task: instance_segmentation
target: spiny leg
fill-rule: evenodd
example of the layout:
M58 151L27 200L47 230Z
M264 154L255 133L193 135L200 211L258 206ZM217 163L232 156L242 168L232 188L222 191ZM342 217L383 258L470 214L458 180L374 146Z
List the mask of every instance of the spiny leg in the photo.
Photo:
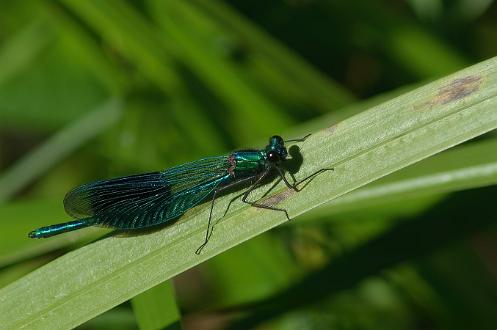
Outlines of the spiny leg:
M298 192L305 188L314 178L317 175L326 171L334 171L334 168L324 168L317 171L313 173L307 177L298 182L296 181L295 177L291 172L290 174L294 182L293 185L289 183L285 176L283 171L282 170L279 166L275 166L275 167L278 171L280 176L283 180L285 182L286 186ZM294 139L286 140L285 143L290 142L302 142L306 140L312 134L308 134L303 137ZM301 188L298 188L297 186L305 181L309 181Z
M263 194L259 200L266 197L282 180L281 178L278 178L267 191Z
M232 203L236 200L241 197L246 193L244 192L242 192L231 199L223 215L223 217L226 216L227 213ZM262 198L266 197L269 193L271 191L281 182L281 178L277 180L261 197Z
M325 172L330 171L334 171L334 168L323 168L311 174L305 178L299 181L294 184L295 186L296 187L301 184L301 183L306 182L301 188L297 188L298 190L296 191L300 191L302 190L318 175Z
M333 171L333 168L324 168L317 171L297 183L292 175L292 179L294 180L294 185L290 184L287 179L283 170L279 166L274 166L281 178L287 187L297 192L298 192L305 188L310 181L302 188L298 188L297 185L307 180L312 180L317 175L323 172L329 171ZM243 195L242 201L252 206L264 209L276 211L285 212L286 217L289 221L291 220L287 210L279 208L257 203L257 201L253 202L247 200L249 194L255 189L255 185L250 188L250 189L246 191ZM275 185L266 192L261 198L263 198L273 189Z
M270 169L267 169L261 176L247 191L243 194L242 201L254 207L272 210L277 211L284 212L288 220L291 220L286 209L278 208L258 203L256 201L252 202L247 200L249 195L257 186L264 177L269 173ZM302 188L298 188L297 185L308 180L312 180L315 176L323 172L331 170L332 171L335 169L331 168L327 168L321 169L312 174L297 183L292 175L292 177L294 180L294 185L290 184L284 174L285 174L283 170L278 166L272 166L277 170L280 177L284 182L287 187L297 192L301 191L310 181ZM278 181L264 194L262 198L266 196L279 182ZM304 140L307 136L303 138Z
M254 207L266 209L276 211L284 212L288 220L290 220L287 210L257 203L257 202L248 201L247 199L249 195L258 185L270 171L270 168L264 172L248 190L243 194L242 201Z
M328 171L334 171L334 168L324 168L317 171L308 176L300 181L296 181L294 176L292 174L292 179L294 180L294 184L290 184L286 178L284 172L280 167L276 166L275 166L281 178L284 182L287 187L297 192L298 192L305 188L315 177L321 173ZM308 181L302 188L298 188L298 185L304 182Z
M276 170L277 170L280 177L283 181L287 187L298 192L297 184L293 175L292 174L292 178L294 181L293 185L289 183L287 179L286 178L284 171L278 166L275 166Z
M223 217L226 216L227 213L231 205L234 201L242 196L243 196L244 192L238 194L230 200L223 215ZM237 184L242 183L248 182L255 179L256 181L258 178L257 176L253 176L243 179L242 179L236 182ZM252 182L251 185L253 184ZM233 184L232 186L234 186Z
M230 207L233 202L242 196L243 196L244 193L239 193L241 194L238 194L230 200L227 206L223 215L223 217L226 216L227 212L228 212Z
M287 218L287 220L291 220L286 209L278 208L262 204L260 204L256 202L249 201L247 200L248 196L248 194L246 194L251 192L249 191L247 191L247 193L242 197L242 201L254 207L259 208L271 210L276 211L284 212Z
M248 181L253 178L243 178L245 179L238 180L221 187L214 190L213 197L212 196L210 211L208 220L208 224L206 232L205 239L204 243L197 249L195 253L199 255L202 250L208 242L212 234L215 225L211 225L212 221L212 214L214 206L215 199L216 199L218 194L228 189Z
M331 170L332 171L335 169L331 168L327 168L321 169L312 174L297 183L292 175L292 179L294 180L294 185L290 184L284 174L285 174L283 170L278 166L272 166L277 170L280 177L284 182L287 187L297 192L301 191L315 176L323 172ZM288 220L291 220L286 209L278 208L257 203L257 201L253 202L247 200L249 195L257 186L257 185L262 179L269 171L268 169L257 182L253 185L243 194L242 201L255 207L277 211L284 212ZM299 184L310 179L304 187L300 188L297 187ZM275 186L274 184L273 187L264 194L262 198L266 196ZM280 182L278 181L276 184Z

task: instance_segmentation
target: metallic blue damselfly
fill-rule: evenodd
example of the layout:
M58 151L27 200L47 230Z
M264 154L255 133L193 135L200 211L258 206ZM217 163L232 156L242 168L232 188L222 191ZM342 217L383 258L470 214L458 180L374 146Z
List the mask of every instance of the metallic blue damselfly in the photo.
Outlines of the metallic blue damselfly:
M65 196L64 203L66 212L78 220L38 228L29 233L30 238L45 238L94 225L126 230L135 230L153 227L174 221L188 210L211 197L211 206L205 240L196 251L197 255L207 243L212 233L212 212L216 198L224 191L240 186L247 185L247 189L242 195L242 201L255 207L284 212L287 218L290 219L286 210L247 200L250 193L263 182L274 171L289 188L298 191L297 182L290 184L281 163L286 162L288 154L285 142L303 142L307 137L285 141L279 136L272 136L264 149L248 149L235 151L227 155L210 157L173 167L167 170L87 183L73 189ZM302 181L304 181L321 172L330 169L322 169Z

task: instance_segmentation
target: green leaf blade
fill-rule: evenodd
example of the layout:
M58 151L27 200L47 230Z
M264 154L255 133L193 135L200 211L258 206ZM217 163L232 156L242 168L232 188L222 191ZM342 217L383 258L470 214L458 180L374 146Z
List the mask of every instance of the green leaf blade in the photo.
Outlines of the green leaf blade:
M471 138L497 128L497 58L493 58L380 105L329 128L316 133L300 145L304 163L298 177L304 177L324 167L334 167L335 171L322 174L299 194L280 186L275 189L276 193L262 202L288 209L290 216L294 217L379 178ZM215 233L201 255L197 256L194 252L204 238L209 205L203 205L189 212L174 225L149 234L129 237L108 237L69 253L12 284L0 290L0 323L8 328L55 328L75 326L190 268L207 259L286 221L283 214L244 206L234 207L216 226ZM217 200L214 218L219 219L231 196Z

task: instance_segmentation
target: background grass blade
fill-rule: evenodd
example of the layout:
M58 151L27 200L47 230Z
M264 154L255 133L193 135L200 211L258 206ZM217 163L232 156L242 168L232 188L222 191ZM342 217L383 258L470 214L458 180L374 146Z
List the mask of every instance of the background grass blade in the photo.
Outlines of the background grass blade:
M64 0L62 4L66 6L101 35L108 45L117 51L131 64L135 67L142 77L153 83L161 92L161 97L169 97L171 102L164 105L170 116L170 120L176 123L188 136L192 136L195 141L203 141L207 138L212 141L216 141L216 129L204 112L199 106L184 105L190 98L185 89L184 83L180 78L176 61L178 51L175 43L170 42L169 38L163 38L159 30L129 4L118 1L102 2L93 0L82 2L70 0ZM127 36L124 42L123 35Z
M275 188L274 194L264 200L266 204L287 208L292 218L368 183L457 144L497 128L497 58L493 58L392 100L314 134L300 146L304 161L297 177L304 177L324 167L334 167L334 172L322 174L300 193L294 193L282 186ZM170 278L175 275L225 250L286 221L284 215L248 207L243 207L231 212L217 224L213 237L200 256L193 254L203 238L209 206L203 205L189 212L174 225L152 233L130 237L114 236L103 239L71 252L0 290L0 323L8 328L55 328L75 326ZM230 197L219 200L214 216L219 219Z
M240 117L233 117L233 121L228 125L234 127L238 133L246 139L254 135L268 135L275 131L280 131L291 122L286 114L259 91L248 83L247 79L243 79L239 69L229 60L221 57L210 49L213 42L207 43L193 31L194 23L200 20L199 18L187 19L196 13L186 6L179 2L150 1L148 1L152 15L159 26L164 30L169 42L173 41L181 55L181 59L211 90L226 105L227 109L237 110L244 120L240 121ZM273 125L267 125L268 121ZM247 127L252 128L247 131Z
M96 30L100 32L107 42L117 50L131 62L135 64L137 68L167 92L175 91L178 84L177 77L170 54L173 50L168 48L164 43L159 42L157 36L152 27L128 4L114 1L104 3L97 1L89 1L81 2L70 0L65 0L62 2L66 5ZM124 42L123 35L128 36Z
M115 99L110 99L65 129L57 133L41 146L30 153L4 173L0 178L0 204L11 197L26 185L46 171L52 166L65 157L72 151L100 133L116 122L120 115L121 109L121 102Z
M195 1L182 3L183 6L191 7L191 11L198 6L198 12L204 15L203 19L208 20L210 24L216 24L218 32L229 33L224 37L229 41L234 38L236 43L233 47L249 47L250 51L245 56L251 57L243 63L250 68L259 79L260 84L270 86L269 90L276 91L283 94L285 98L295 103L302 102L311 103L316 110L323 112L339 108L353 101L354 97L345 89L322 74L283 45L277 39L272 38L254 24L238 13L225 3L217 1Z
M37 21L28 26L21 31L5 43L0 50L0 84L4 83L18 72L26 68L29 64L33 62L40 52L44 50L48 45L52 38L52 36L47 31L46 25L42 21Z
M99 43L82 25L72 19L68 12L63 10L56 2L46 3L44 9L47 20L57 32L60 39L65 43L67 51L70 52L71 56L79 60L86 67L93 72L94 75L99 78L112 94L122 96L123 92L127 90L129 82L119 66L110 60L102 51Z
M489 202L497 192L497 186L492 186L475 190L460 192L425 212L420 216L407 219L397 224L382 234L333 260L320 269L305 276L293 285L272 296L254 304L248 304L253 314L230 325L230 329L251 329L263 322L301 307L316 303L343 290L349 289L364 279L412 258L419 258L434 250L484 228L489 226L497 217L493 211L494 207ZM484 210L487 216L473 218L474 210ZM485 326L495 323L497 318L494 314ZM381 254L382 258L370 258ZM426 232L428 224L432 230ZM422 236L422 244L419 243Z
M175 301L174 288L171 281L166 281L134 297L131 302L140 330L144 330L167 329L169 330L181 329L180 318L180 314Z

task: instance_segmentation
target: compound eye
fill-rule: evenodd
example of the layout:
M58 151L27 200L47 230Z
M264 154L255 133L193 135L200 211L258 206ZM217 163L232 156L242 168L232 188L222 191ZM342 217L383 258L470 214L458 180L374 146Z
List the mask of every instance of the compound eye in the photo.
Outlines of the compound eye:
M284 141L282 137L275 135L276 136L272 136L269 140L269 144L272 146L280 146L284 145Z

